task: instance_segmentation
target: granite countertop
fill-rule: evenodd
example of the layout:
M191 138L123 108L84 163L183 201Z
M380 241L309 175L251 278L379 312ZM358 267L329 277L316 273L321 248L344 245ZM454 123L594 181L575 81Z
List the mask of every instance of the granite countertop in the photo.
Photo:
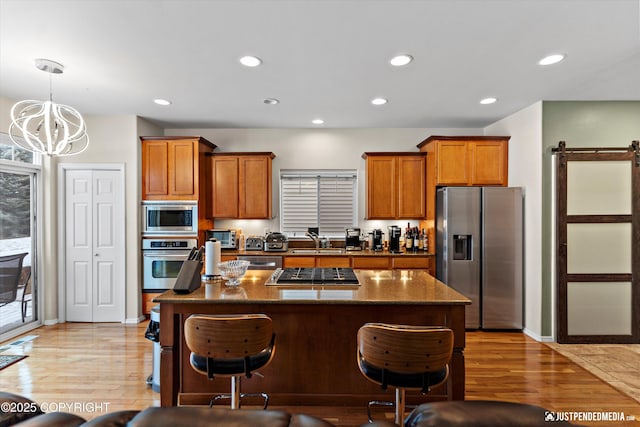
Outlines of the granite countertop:
M153 299L154 302L165 303L226 304L258 303L273 304L413 304L417 305L458 304L471 304L470 300L430 275L424 270L355 270L361 285L315 285L311 286L299 285L264 285L273 273L273 270L249 270L243 278L240 285L236 287L227 287L222 280L202 282L202 286L191 294L176 294L171 289Z
M343 256L361 256L365 257L378 256L396 256L419 257L434 257L436 253L422 251L414 252L410 252L392 253L386 250L377 252L372 250L348 251L343 248L334 248L320 249L315 253L308 251L313 251L313 248L301 247L299 248L291 248L286 251L267 251L238 249L232 250L226 249L222 251L222 255L239 256L237 255L248 256Z

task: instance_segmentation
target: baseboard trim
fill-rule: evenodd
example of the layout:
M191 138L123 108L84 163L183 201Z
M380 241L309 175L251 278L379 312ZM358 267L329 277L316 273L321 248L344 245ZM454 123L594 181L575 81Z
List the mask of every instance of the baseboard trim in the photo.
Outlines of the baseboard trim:
M523 331L526 335L535 340L539 342L555 342L555 338L552 336L542 336L524 327Z
M146 319L146 317L144 316L139 316L141 317L133 318L129 318L124 321L124 324L131 325L135 325L140 323Z
M43 321L43 325L46 326L51 326L55 325L59 323L58 319L57 318L55 319L50 319Z

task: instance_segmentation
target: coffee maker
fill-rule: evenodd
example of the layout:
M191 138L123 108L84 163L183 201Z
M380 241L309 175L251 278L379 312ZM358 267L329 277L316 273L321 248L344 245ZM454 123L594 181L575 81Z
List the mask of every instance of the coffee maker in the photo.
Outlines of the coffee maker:
M381 229L374 229L372 233L373 239L373 251L379 252L378 251L383 251L383 234L384 234Z
M389 252L394 253L400 253L401 251L400 246L401 228L397 226L388 226L389 240Z
M346 228L345 245L345 249L349 251L356 250L361 250L362 248L360 241L360 228Z

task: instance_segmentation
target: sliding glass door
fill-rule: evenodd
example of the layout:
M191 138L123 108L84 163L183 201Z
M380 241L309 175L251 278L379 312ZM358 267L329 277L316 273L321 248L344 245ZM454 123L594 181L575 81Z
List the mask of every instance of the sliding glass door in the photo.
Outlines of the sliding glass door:
M14 147L5 135L0 134L0 341L12 331L38 321L37 297L38 293L37 279L36 220L37 182L40 171L39 165L34 164L34 157L31 153Z

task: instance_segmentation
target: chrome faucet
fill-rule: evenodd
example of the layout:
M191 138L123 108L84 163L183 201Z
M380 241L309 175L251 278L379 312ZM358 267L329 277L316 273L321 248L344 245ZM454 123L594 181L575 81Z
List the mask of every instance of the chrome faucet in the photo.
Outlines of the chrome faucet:
M313 240L315 244L315 248L318 249L320 248L320 238L317 233L310 232L306 231L308 232L305 232L305 235Z

